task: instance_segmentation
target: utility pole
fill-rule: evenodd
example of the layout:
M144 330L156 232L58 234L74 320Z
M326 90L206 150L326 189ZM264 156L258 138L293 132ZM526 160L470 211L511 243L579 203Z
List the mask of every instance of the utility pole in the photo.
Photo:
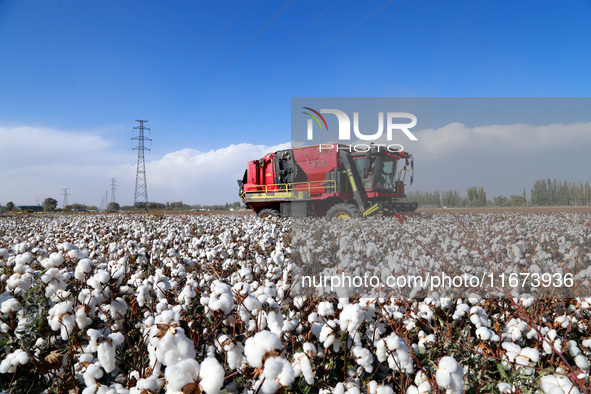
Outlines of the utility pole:
M110 187L111 185L111 202L116 202L115 196L116 184L116 180L115 178L111 178Z
M63 208L65 208L68 204L68 195L70 195L70 193L68 193L68 188L63 188Z
M138 203L143 203L144 209L148 210L148 203L147 186L145 168L145 161L144 154L145 150L151 150L146 148L144 142L146 141L152 141L144 136L144 130L151 130L144 126L144 122L149 122L146 120L135 120L139 122L139 126L133 128L139 131L139 136L131 138L138 141L138 146L132 149L138 151L138 155L135 190L134 201L134 207L138 208Z

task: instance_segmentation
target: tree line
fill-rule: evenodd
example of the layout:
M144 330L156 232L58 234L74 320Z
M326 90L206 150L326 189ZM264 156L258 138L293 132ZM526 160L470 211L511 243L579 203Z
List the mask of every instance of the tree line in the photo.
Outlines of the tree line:
M530 196L528 200L525 187L522 194L506 196L499 195L488 200L484 186L473 186L468 188L465 195L460 194L460 190L432 191L425 192L419 191L407 192L407 201L416 202L423 208L452 207L474 207L495 206L502 207L543 206L591 206L591 185L589 181L585 183L579 182L570 182L566 180L561 181L556 179L540 179L535 181L530 191Z
M168 202L164 203L154 202L149 202L147 208L149 210L180 211L221 211L238 210L244 205L240 202L220 204L206 205L197 204L191 205L185 204L181 201L177 202ZM41 206L36 206L33 208L42 207L44 212L87 212L100 211L97 207L78 203L74 203L61 208L57 208L58 202L55 198L46 198ZM122 206L115 202L109 202L105 210L109 212L145 210L147 205L143 203L138 203L133 206L126 205ZM10 201L4 205L0 204L0 212L13 212L18 210L18 206L14 202ZM34 211L25 208L24 211Z

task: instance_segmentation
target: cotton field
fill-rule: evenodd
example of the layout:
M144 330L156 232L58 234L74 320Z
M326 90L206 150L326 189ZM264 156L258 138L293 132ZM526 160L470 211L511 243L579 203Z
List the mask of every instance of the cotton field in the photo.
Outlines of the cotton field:
M556 214L437 214L404 222L392 217L340 222L319 221L307 227L289 219L260 219L252 215L7 215L0 218L0 392L162 393L408 393L520 393L573 394L590 392L589 365L591 354L591 295L587 292L591 269L591 215L582 213ZM403 298L364 291L352 292L350 286L336 291L337 298L307 296L298 280L304 273L331 275L375 273L381 279L424 266L437 273L450 267L465 267L473 277L517 273L497 295L463 290L449 298L439 289L412 289ZM562 291L568 277L578 292L574 298L535 298L538 286ZM562 282L539 276L539 286L529 277L534 273L560 273Z

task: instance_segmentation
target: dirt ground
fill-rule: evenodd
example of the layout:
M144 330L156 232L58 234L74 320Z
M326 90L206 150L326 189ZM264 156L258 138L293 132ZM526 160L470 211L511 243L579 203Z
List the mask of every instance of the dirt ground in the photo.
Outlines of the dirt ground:
M461 214L484 213L501 213L505 212L526 213L548 214L557 213L574 213L591 214L591 207L484 207L482 208L450 208L428 209L418 209L417 212L426 213L446 213Z

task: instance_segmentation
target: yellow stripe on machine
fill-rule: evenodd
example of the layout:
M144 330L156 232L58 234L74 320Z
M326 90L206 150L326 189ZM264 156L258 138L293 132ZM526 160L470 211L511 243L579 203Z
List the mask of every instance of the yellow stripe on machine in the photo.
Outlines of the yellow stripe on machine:
M379 204L377 203L375 204L369 208L364 212L363 213L363 217L369 216L370 215L375 212L379 209Z
M352 171L349 168L347 171L348 176L350 180L353 192L357 192L357 189L356 184L353 177Z

